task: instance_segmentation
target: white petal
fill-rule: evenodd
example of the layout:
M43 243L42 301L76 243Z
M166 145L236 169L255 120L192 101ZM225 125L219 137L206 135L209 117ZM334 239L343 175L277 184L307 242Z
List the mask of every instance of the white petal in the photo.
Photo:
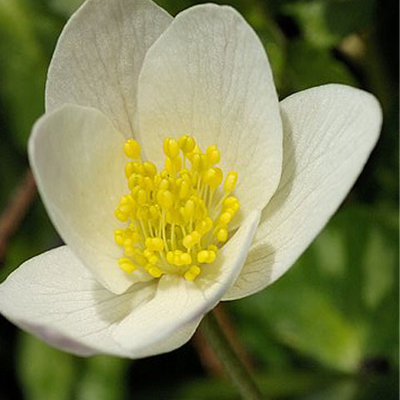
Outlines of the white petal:
M49 344L69 352L79 355L90 355L100 353L112 354L122 356L130 356L113 339L113 333L120 322L138 305L151 299L155 292L155 285L151 283L140 283L134 286L122 295L115 295L104 288L96 281L91 273L81 264L68 247L64 246L45 253L26 262L15 271L0 287L0 313L20 327L37 336Z
M151 48L146 56L140 76L138 94L140 135L146 155L153 160L162 160L162 143L165 137L177 137L184 134L194 135L204 152L208 145L216 144L221 149L221 164L224 171L237 170L239 175L238 186L235 192L240 200L245 216L253 209L261 209L266 205L279 183L282 160L282 132L278 101L268 60L261 43L253 30L233 8L208 4L193 7L179 14Z
M51 111L65 103L70 103L97 108L103 111L123 134L130 137L134 136L136 120L136 110L137 82L145 54L154 41L172 21L172 17L150 0L89 0L71 17L60 37L49 70L46 92L46 110Z
M344 199L360 173L379 136L382 118L380 106L373 96L360 90L340 85L326 85L301 92L284 100L281 104L284 132L284 162L282 179L276 194L263 212L262 219L247 261L236 283L225 296L226 300L240 298L259 291L280 277L298 258L325 225Z
M260 213L255 211L246 219L235 235L231 238L218 255L215 263L206 267L199 277L193 282L188 282L182 278L169 276L165 276L161 279L154 299L136 308L120 325L114 333L115 340L135 358L148 356L172 350L182 345L191 337L204 314L213 308L220 300L226 289L230 287L237 277L242 267L259 221Z
M98 110L72 105L65 105L54 112L43 116L34 127L29 145L30 162L43 200L53 222L64 241L108 289L120 294L133 283L132 276L124 273L118 266L117 259L122 256L122 251L114 242L114 229L121 227L114 214L120 198L127 191L124 170L126 158L123 153L124 136L115 129L110 121Z

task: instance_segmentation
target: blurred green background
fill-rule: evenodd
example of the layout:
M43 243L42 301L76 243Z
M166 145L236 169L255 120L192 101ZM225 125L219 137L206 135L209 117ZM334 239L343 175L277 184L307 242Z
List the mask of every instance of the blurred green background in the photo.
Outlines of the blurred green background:
M271 61L280 98L300 90L329 82L344 83L375 93L383 106L384 124L381 138L358 182L334 218L288 274L263 292L243 300L223 304L238 341L247 351L257 379L267 398L281 400L339 400L398 399L398 339L399 333L398 294L398 125L398 1L356 0L263 0L239 0L228 2L241 12L261 37ZM200 361L197 349L203 345L190 343L172 353L133 362L105 356L83 359L53 349L24 334L0 316L0 400L57 400L168 400L239 399L228 380ZM0 0L0 210L4 209L27 169L26 144L32 124L42 114L46 71L58 36L69 15L79 6L82 0ZM9 242L0 266L0 282L23 261L61 243L38 198L36 199L23 222ZM159 4L173 14L196 3L188 0L160 0Z

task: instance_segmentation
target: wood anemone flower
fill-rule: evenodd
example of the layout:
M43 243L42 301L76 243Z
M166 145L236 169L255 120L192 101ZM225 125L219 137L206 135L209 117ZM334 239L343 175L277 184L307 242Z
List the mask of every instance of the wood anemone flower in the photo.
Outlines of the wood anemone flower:
M257 35L239 13L230 7L209 4L192 7L173 17L149 0L88 0L71 18L60 36L49 70L46 92L46 112L34 126L29 143L29 157L42 199L55 226L66 244L27 261L0 286L0 311L6 318L52 345L75 354L84 355L103 353L133 358L149 356L173 350L189 340L204 315L220 301L238 299L260 291L285 273L321 230L343 200L356 180L378 138L382 118L379 104L373 96L360 90L340 85L328 85L305 90L279 102L267 56Z

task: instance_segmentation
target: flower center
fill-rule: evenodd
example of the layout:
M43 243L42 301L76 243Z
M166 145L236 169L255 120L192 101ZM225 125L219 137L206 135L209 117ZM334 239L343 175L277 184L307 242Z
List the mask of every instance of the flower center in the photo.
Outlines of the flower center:
M220 153L216 146L210 145L204 154L196 144L193 137L185 135L176 140L168 138L164 140L163 149L165 156L164 169L159 173L153 163L141 160L139 143L133 139L127 140L123 147L125 155L131 159L125 166L125 174L130 192L122 197L114 215L120 221L126 223L126 227L115 231L115 241L123 249L124 255L118 262L121 269L128 274L140 269L145 269L154 279L166 274L182 275L187 281L193 281L207 265L214 262L219 248L228 239L229 225L240 206L237 198L232 195L238 175L234 170L228 173L223 184L223 172L216 166L220 160ZM190 162L191 168L186 166Z

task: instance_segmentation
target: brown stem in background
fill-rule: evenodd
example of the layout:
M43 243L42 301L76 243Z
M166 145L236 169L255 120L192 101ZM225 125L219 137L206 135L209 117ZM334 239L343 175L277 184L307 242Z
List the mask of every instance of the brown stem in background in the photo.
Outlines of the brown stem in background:
M0 262L3 262L8 240L13 235L20 225L36 196L36 185L31 171L29 168L26 172L24 177L11 195L8 203L4 210L1 212L0 219Z
M222 377L226 375L224 370L219 360L214 353L200 330L197 330L192 342L197 351L201 363L205 369L210 375ZM228 313L225 310L221 302L214 310L214 314L220 324L225 332L230 343L233 348L238 354L246 366L251 372L252 366L251 360L244 347L238 337Z

